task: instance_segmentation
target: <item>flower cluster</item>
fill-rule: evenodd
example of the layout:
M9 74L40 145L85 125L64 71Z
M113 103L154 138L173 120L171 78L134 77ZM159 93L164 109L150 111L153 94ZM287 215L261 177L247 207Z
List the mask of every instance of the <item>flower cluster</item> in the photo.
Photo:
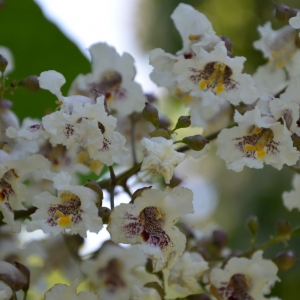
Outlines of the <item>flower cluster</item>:
M151 50L149 57L153 70L149 77L160 87L164 87L188 109L190 115L180 115L174 126L171 114L166 118L159 110L158 100L153 95L145 94L134 78L136 74L133 57L129 53L118 54L115 48L104 43L91 45L91 73L77 75L66 97L60 91L66 80L63 75L53 70L44 71L38 76L31 76L19 82L7 83L9 74L14 67L13 57L8 48L0 46L0 285L0 300L26 299L31 282L33 293L40 294L42 288L45 300L68 299L157 300L164 299L263 300L267 297L276 281L278 269L288 269L296 262L293 252L282 252L274 260L264 259L262 250L279 242L285 242L299 234L299 229L293 230L289 222L278 222L275 235L261 246L257 246L258 220L254 217L247 223L252 236L251 249L245 252L227 247L227 233L214 225L199 229L198 224L186 225L187 215L195 213L204 195L197 193L198 181L193 191L183 186L186 181L181 171L191 162L187 157L203 156L208 150L208 142L230 170L241 172L245 167L261 169L267 164L280 171L285 164L300 174L298 164L300 153L300 56L299 43L300 14L291 8L275 5L277 18L283 18L291 24L274 31L270 22L258 28L260 39L252 44L269 60L252 75L243 72L245 57L233 55L231 40L223 36L218 36L206 16L187 4L179 4L171 16L182 40L183 47L175 55L160 49ZM26 117L21 124L12 110L12 103L3 97L19 87L25 87L30 91L47 90L55 96L56 110L50 111L39 120ZM103 228L111 238L86 256L81 253L81 248L89 232L98 234ZM42 231L49 236L46 240L25 245L22 250L17 247L18 239L16 234L22 230L29 232ZM290 210L294 208L300 209L300 176L296 175L293 182L294 190L283 194L284 205ZM58 267L70 284L56 284L45 292L46 276ZM114 200L121 195L121 204ZM106 207L107 199L111 208Z

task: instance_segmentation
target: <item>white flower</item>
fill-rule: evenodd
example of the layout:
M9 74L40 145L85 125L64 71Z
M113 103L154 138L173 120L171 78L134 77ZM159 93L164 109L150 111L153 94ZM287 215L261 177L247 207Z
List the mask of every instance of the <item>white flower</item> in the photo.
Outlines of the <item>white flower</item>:
M173 175L174 169L178 164L184 160L185 155L184 153L180 153L174 150L173 140L168 140L162 137L155 137L150 139L146 138L142 139L141 143L145 148L144 155L144 159L140 170L150 170L162 174L166 183L169 184L171 179Z
M115 131L117 120L113 117L107 115L104 106L104 97L99 97L96 104L87 103L83 106L80 102L73 101L71 114L66 113L62 110L43 117L43 125L45 129L50 135L50 141L53 146L60 144L64 145L69 149L73 144L87 149L91 158L98 160L107 165L111 165L115 163L121 164L126 162L127 156L125 145L126 140L121 134Z
M245 165L252 168L263 168L263 163L269 164L280 170L284 164L291 165L295 164L299 157L299 153L293 145L291 138L291 132L283 125L277 122L273 119L269 117L262 117L259 109L257 106L254 110L247 112L242 116L236 111L235 120L240 126L229 129L223 129L217 139L218 148L217 153L221 158L225 160L228 168L238 172L242 170Z
M298 12L296 16L289 19L289 24L295 29L300 29L300 12Z
M64 284L57 284L55 285L49 290L45 293L44 298L46 300L56 300L60 299L69 300L99 300L99 297L93 293L88 291L84 291L77 293L77 288L80 283L81 280L77 279L77 280L73 281L70 286L68 286Z
M192 53L191 45L195 43L201 46L208 51L210 51L218 41L222 40L215 35L215 31L213 30L212 25L205 15L195 9L191 6L183 3L180 3L176 8L172 14L171 17L177 29L181 36L183 43L183 49L178 52L178 54L188 54Z
M138 244L141 250L152 259L154 272L158 272L164 268L171 268L179 256L184 252L186 238L174 225L178 218L185 215L193 212L192 202L193 198L192 192L188 189L179 187L173 189L167 188L163 191L151 189L144 190L141 196L137 197L133 203L120 205L113 210L111 214L109 224L107 230L110 232L112 240L117 243Z
M48 90L52 93L57 96L58 100L60 100L61 108L62 109L66 112L72 113L72 105L75 101L80 103L83 105L86 103L94 103L95 101L90 98L83 96L78 95L74 96L64 97L60 91L61 87L65 84L66 80L62 74L56 71L53 70L47 71L41 73L38 79L39 80L39 84L41 88Z
M90 189L82 186L70 186L71 176L65 172L61 172L58 174L48 173L43 177L46 179L52 180L54 188L58 190L58 196L53 196L48 192L44 192L34 197L33 206L38 208L35 213L31 215L32 221L27 220L24 222L28 231L33 231L41 228L45 233L51 233L56 234L67 231L71 234L79 234L85 238L87 230L98 233L102 227L102 220L98 215L98 211L96 204L98 201L98 195Z
M0 46L0 55L1 55L7 60L8 64L5 70L4 74L6 75L10 73L14 70L14 60L13 55L9 48L2 46Z
M262 258L263 251L257 251L252 257L252 259L234 257L228 261L224 269L213 269L210 274L211 293L220 300L235 299L263 300L267 299L263 295L270 292L270 286L274 285L275 282L280 280L276 275L278 270L277 266L270 260L266 260Z
M284 88L288 82L286 76L286 72L288 72L288 76L292 78L300 73L300 52L295 43L296 31L288 25L278 30L273 30L269 21L263 26L259 26L258 30L261 36L260 40L254 42L254 47L257 49L262 51L265 58L266 58L270 61L266 64L258 69L258 73L253 76L256 82L261 84L268 88L270 93L276 94Z
M177 261L173 267L169 270L165 270L164 273L166 295L165 298L168 299L182 298L192 294L196 294L201 290L200 286L198 282L200 278L203 274L208 268L208 263L203 260L202 256L195 252L185 252Z
M99 93L105 96L109 109L117 111L120 115L129 115L134 112L140 112L144 107L144 103L147 101L139 84L133 81L134 77L136 73L134 65L134 61L131 55L125 52L121 57L116 51L115 48L104 43L98 43L91 46L90 51L92 59L92 73L85 75L80 74L73 83L71 89L70 94L83 94L93 96L98 93Z
M50 168L50 162L41 155L33 155L29 157L25 160L11 160L8 154L4 153L3 150L0 150L1 154L0 175L0 210L4 216L3 221L11 226L11 230L14 232L20 232L21 226L14 221L14 210L20 210L24 209L22 203L27 201L28 196L26 186L20 182L23 176L28 173L36 170L44 172Z
M192 46L196 55L189 59L186 59L182 56L178 57L178 62L174 63L173 71L178 82L178 86L182 91L187 92L196 97L202 97L203 101L203 106L208 105L219 105L225 103L226 100L233 104L237 105L238 103L243 102L248 104L252 103L259 98L261 92L256 86L250 75L246 74L242 74L243 64L246 59L243 57L237 57L231 58L227 55L227 51L224 42L219 42L215 47L213 51L208 52L196 44Z
M153 288L138 287L134 285L131 287L132 293L131 300L161 300L161 297L157 291Z
M144 286L145 282L140 278L139 274L135 274L135 269L146 264L147 258L140 250L133 246L125 249L112 243L108 243L103 245L96 259L92 260L87 260L82 263L81 268L83 272L97 289L101 298L101 299L122 300L128 300L130 297L130 290L132 285Z
M285 206L290 210L294 209L292 208L298 208L296 209L300 210L300 174L299 176L298 174L294 176L293 183L293 188L295 189L289 192L284 192L283 195L283 201Z

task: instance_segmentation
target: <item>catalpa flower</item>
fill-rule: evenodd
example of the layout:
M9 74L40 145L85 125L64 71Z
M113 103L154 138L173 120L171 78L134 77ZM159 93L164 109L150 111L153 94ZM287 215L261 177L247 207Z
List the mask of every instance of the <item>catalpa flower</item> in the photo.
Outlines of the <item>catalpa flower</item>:
M164 273L165 286L166 294L165 299L171 299L182 298L192 294L197 294L201 292L201 288L198 282L200 278L207 269L208 271L208 264L202 257L202 256L195 252L185 252L177 261L173 267L169 270L165 270Z
M0 210L3 215L3 222L7 223L11 228L12 232L20 232L21 228L20 224L19 224L14 221L14 210L20 210L25 209L22 203L27 201L28 196L26 186L23 184L21 182L23 176L33 171L45 171L49 170L50 166L49 161L40 155L33 155L29 157L25 160L12 160L11 157L2 150L0 150L0 162L1 160L0 169Z
M292 78L300 73L300 51L295 44L296 32L292 27L288 25L278 30L273 30L269 21L263 26L259 26L258 30L262 39L254 42L254 46L256 49L261 50L265 58L266 58L270 61L263 66L259 67L256 73L253 77L255 81L267 88L273 94L275 94L282 90L288 83L288 79L286 73L287 71L289 78Z
M27 220L24 222L28 231L33 231L41 228L45 233L52 233L56 235L61 232L68 232L71 234L79 234L83 237L86 237L87 230L98 233L102 228L102 221L98 214L98 210L96 204L99 201L98 196L93 190L82 186L71 186L70 183L72 178L68 173L64 172L57 173L59 174L48 173L43 177L46 179L52 180L54 188L57 190L57 197L48 192L44 192L34 197L32 205L38 208L35 213L31 215L31 221Z
M77 288L80 283L81 280L77 279L77 280L73 281L70 286L68 286L64 284L57 284L55 285L49 290L45 293L44 298L46 300L56 300L60 299L69 300L99 300L99 296L89 291L82 291L78 293L77 292Z
M145 284L139 274L134 272L137 268L145 265L147 260L146 256L138 249L135 246L125 249L110 242L103 245L96 259L92 260L87 260L82 263L81 268L84 274L86 274L88 278L100 295L101 299L122 300L126 300L130 299L131 289L132 285L142 286Z
M174 150L173 140L168 140L162 137L156 137L149 139L144 137L141 142L145 149L143 162L140 170L149 170L158 173L162 174L166 183L169 184L171 179L173 175L174 169L178 164L184 160L185 155L184 153L180 153Z
M110 232L112 240L116 243L137 244L142 251L152 259L154 272L158 272L164 268L171 268L174 264L179 256L183 253L185 247L186 237L174 225L178 219L180 217L193 212L192 202L193 198L192 192L187 188L177 187L173 189L167 188L163 191L151 189L144 190L141 195L134 200L134 203L122 204L115 208L112 212L107 230Z
M239 126L228 129L223 129L217 139L218 146L217 155L224 159L228 168L238 172L242 170L245 165L251 168L263 168L263 163L269 164L280 170L284 164L291 165L295 164L299 157L299 153L293 145L291 138L291 132L283 125L269 117L262 117L259 109L257 106L254 110L247 112L242 116L236 110L235 119Z
M235 257L230 259L227 263L224 269L218 269L216 268L211 271L209 279L211 286L211 293L219 300L239 299L248 300L265 300L264 295L270 293L270 287L280 280L276 275L278 268L271 260L266 260L262 258L263 251L258 251L252 255L252 259L244 258L239 258Z
M293 183L293 188L295 189L289 192L284 192L283 195L283 201L285 206L290 210L297 208L299 211L300 209L300 174L299 176L298 174L294 176Z
M134 60L130 54L125 53L121 56L118 54L114 47L110 46L105 43L98 43L91 46L90 51L92 59L92 73L85 75L80 75L76 78L71 87L70 94L82 94L92 96L99 93L105 96L109 109L117 112L121 115L129 115L134 112L140 112L144 107L144 103L147 101L139 84L133 81L136 73L134 65Z
M208 52L195 43L192 47L196 55L190 59L186 59L182 56L178 57L178 62L174 63L173 71L178 82L178 87L184 92L189 92L191 96L203 98L203 106L210 105L210 106L223 104L227 101L235 105L241 102L248 104L252 103L259 98L261 92L256 86L250 75L246 74L242 74L243 64L246 59L243 57L236 57L232 58L227 55L227 51L224 42L219 42L215 47L213 51Z
M176 54L183 54L188 55L193 53L191 45L196 43L201 46L208 51L212 50L216 43L222 40L218 37L217 37L211 23L205 15L195 9L191 6L183 3L180 3L176 8L172 14L171 17L177 29L181 36L183 43L183 49Z
M61 144L69 148L73 145L79 146L87 149L91 158L97 160L98 160L107 165L112 165L113 163L117 163L121 164L126 162L127 156L125 145L126 140L121 134L115 131L117 120L112 116L108 116L104 106L104 96L97 98L97 104L86 103L84 106L79 102L73 101L71 114L67 114L62 110L58 111L44 117L43 118L43 125L45 129L50 135L50 143L54 146Z
M39 81L40 88L48 90L53 94L57 96L58 100L58 104L60 104L62 109L66 112L71 113L72 111L72 106L73 102L77 102L82 103L83 106L86 103L95 103L95 101L91 98L79 95L70 96L68 97L64 97L61 92L61 87L65 84L66 80L62 74L53 70L49 70L51 71L46 71L41 73L38 79Z

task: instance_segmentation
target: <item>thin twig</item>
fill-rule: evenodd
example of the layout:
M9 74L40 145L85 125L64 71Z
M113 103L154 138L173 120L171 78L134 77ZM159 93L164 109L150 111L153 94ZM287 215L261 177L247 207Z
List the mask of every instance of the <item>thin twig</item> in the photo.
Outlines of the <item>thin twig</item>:
M109 166L110 176L110 186L109 190L110 194L110 201L111 211L114 207L114 205L115 187L117 183L115 174L112 166Z

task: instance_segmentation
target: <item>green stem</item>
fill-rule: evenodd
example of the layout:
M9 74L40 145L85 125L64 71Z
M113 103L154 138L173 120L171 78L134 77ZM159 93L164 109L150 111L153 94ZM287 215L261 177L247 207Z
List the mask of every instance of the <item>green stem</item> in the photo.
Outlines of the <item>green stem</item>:
M136 125L135 121L132 116L131 121L131 148L133 160L133 164L136 165L137 163L137 159L135 145L135 129Z
M115 174L112 166L109 166L110 176L110 186L109 190L110 194L110 201L111 211L114 207L114 201L115 191L115 187L117 183Z
M139 163L135 165L131 168L126 171L115 177L115 184L117 185L124 180L126 180L130 177L139 172L142 165L142 162ZM104 180L97 183L104 189L109 189L110 185L110 179L108 179ZM210 141L216 138L221 131L222 130L219 131L214 133L206 137L205 138ZM175 151L184 152L191 149L187 146L183 146L179 148ZM232 123L226 128L231 128L237 125L235 124L237 123Z
M249 257L257 251L259 250L263 250L283 240L278 238L279 237L273 237L270 241L266 242L263 244L250 250L243 253L238 256L239 257Z

